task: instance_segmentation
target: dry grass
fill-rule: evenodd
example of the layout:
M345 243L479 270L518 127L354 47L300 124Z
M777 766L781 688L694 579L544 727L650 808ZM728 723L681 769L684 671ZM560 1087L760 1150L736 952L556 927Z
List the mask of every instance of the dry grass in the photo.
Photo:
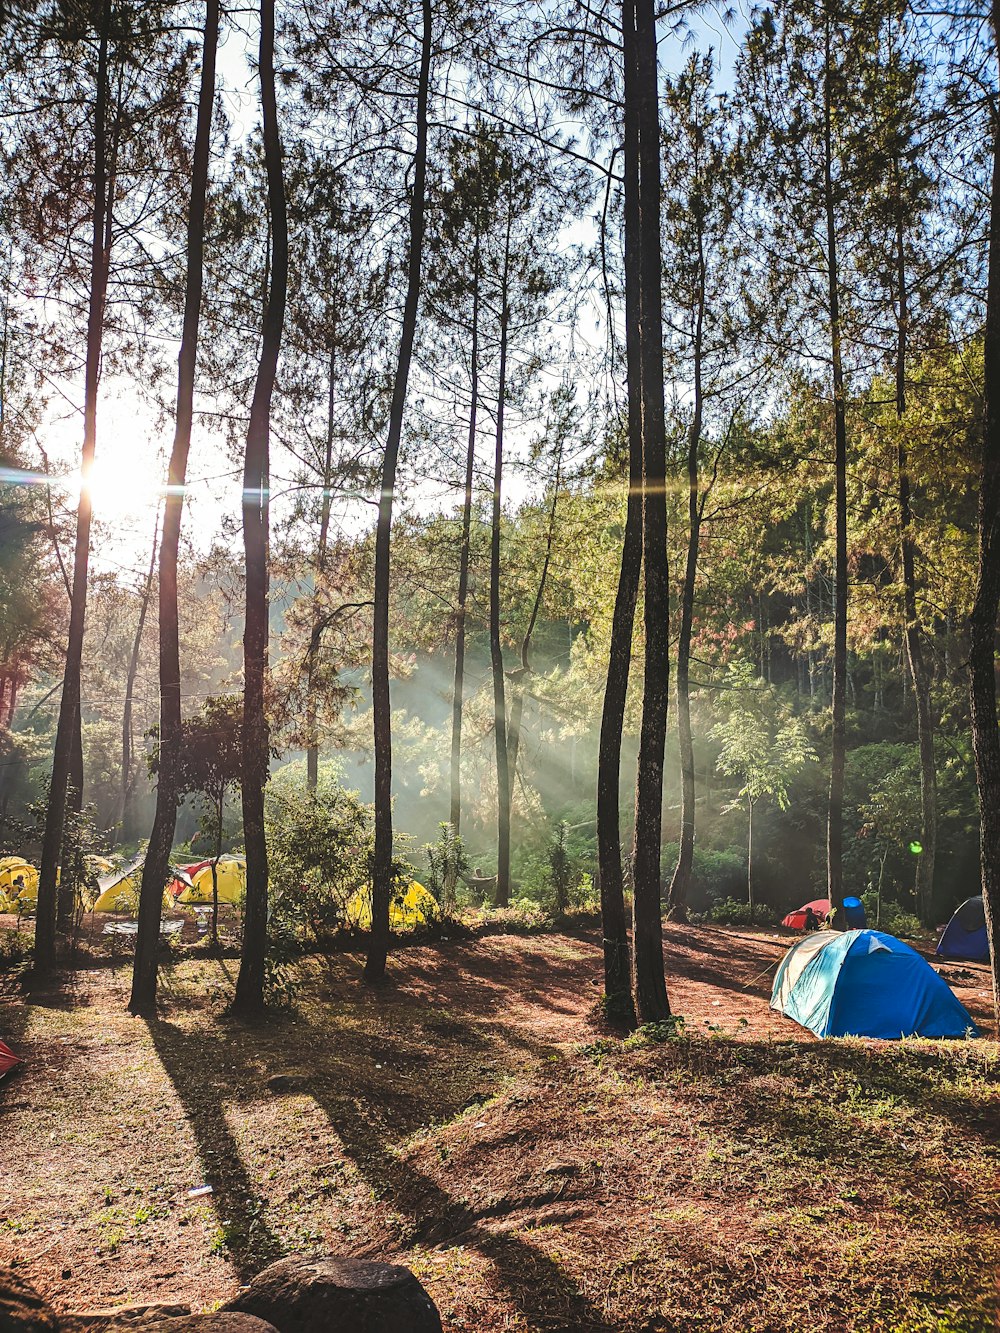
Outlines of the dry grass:
M440 1305L446 1328L478 1330L881 1330L968 1333L995 1326L1000 1262L1000 1057L996 1043L818 1043L766 1010L767 976L752 980L781 950L775 940L736 931L670 930L671 993L689 1020L686 1034L662 1043L604 1039L592 1022L600 953L593 937L504 937L407 949L392 959L392 986L372 993L359 984L360 960L350 954L303 963L296 1008L253 1030L224 1017L235 964L205 960L176 962L165 975L163 1016L149 1024L126 1016L127 973L97 968L40 1004L4 1004L0 1032L28 1058L24 1072L0 1087L0 1122L6 1167L0 1193L0 1259L13 1260L63 1309L171 1297L208 1309L269 1260L294 1248L402 1255ZM267 1078L280 1071L300 1074L291 1091L268 1091ZM206 1182L212 1194L188 1197Z

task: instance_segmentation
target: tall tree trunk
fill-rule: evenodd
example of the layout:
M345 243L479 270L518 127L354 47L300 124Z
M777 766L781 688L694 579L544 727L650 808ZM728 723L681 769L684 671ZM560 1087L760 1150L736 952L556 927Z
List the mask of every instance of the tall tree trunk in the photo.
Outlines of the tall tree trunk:
M508 770L512 804L519 752L525 685L525 681L531 673L530 658L531 643L544 597L554 541L555 525L561 478L563 443L560 439L557 451L552 500L549 508L543 564L536 593L520 648L520 669L511 673L512 685L512 700L507 731L508 759Z
M638 121L634 114L624 117L624 204L625 331L629 465L627 505L619 577L612 619L608 667L599 743L596 815L603 942L605 1004L610 1017L630 1022L634 1019L624 889L620 823L620 779L622 736L631 663L632 641L642 562L642 426L639 291L639 272ZM626 71L635 63L635 20L633 0L625 0L622 6L623 51Z
M828 828L828 896L839 927L843 929L843 808L846 747L847 634L848 589L846 460L847 447L845 386L843 376L838 257L834 190L832 132L833 110L831 86L832 75L831 26L827 17L824 77L824 189L827 241L827 268L835 438L835 578L833 602L834 620L831 751Z
M660 174L660 140L655 9L652 0L637 0L635 7L635 59L632 79L625 84L625 114L639 117L640 312L643 442L643 573L645 646L643 703L636 785L633 873L633 991L636 1016L641 1024L669 1017L663 962L661 908L661 831L665 740L669 693L669 583L667 558L666 461L661 297Z
M748 799L748 900L750 924L752 925L754 921L753 866L752 862L753 852L753 822L754 802Z
M393 840L391 796L391 766L392 762L389 669L389 617L391 524L397 466L408 380L417 323L424 232L430 71L432 43L432 0L422 0L421 56L418 83L413 181L410 205L407 286L385 452L376 533L374 595L372 679L375 768L374 840L371 933L364 975L367 982L376 983L383 980L389 941L389 910L392 887L392 862Z
M84 768L82 741L82 718L79 709L74 720L63 835L57 891L57 934L64 939L72 934L76 908L79 853L80 817L83 806Z
M130 1009L134 1013L152 1014L156 1002L157 958L163 893L175 828L178 793L177 766L181 743L181 681L178 616L177 565L188 457L191 440L194 390L203 277L204 229L220 8L219 0L206 0L204 38L187 232L187 272L181 344L179 349L176 417L160 539L158 588L160 724L158 777L154 820L142 873Z
M126 819L130 797L134 786L133 761L133 726L132 722L134 691L138 670L142 640L151 594L156 565L159 530L159 510L157 512L150 563L140 601L139 614L127 671L122 723L122 769L115 825L112 835L116 843L127 841Z
M333 449L335 418L336 354L336 320L334 326L329 356L329 370L327 408L327 426L324 450L323 485L319 533L314 571L314 614L307 666L306 698L307 718L307 790L313 792L317 790L319 749L317 730L317 710L314 685L321 639L321 629L319 613L318 588L325 574L332 503Z
M261 0L259 63L268 212L271 234L269 291L263 319L263 337L248 430L244 471L243 514L246 585L241 791L247 867L247 881L241 962L232 1010L247 1017L263 1009L267 922L268 865L264 823L264 796L269 764L269 735L264 698L268 658L269 441L271 404L283 328L288 276L288 235L281 146L277 117L274 64L274 0Z
M970 681L972 730L980 808L980 840L982 887L990 956L996 1019L1000 1026L1000 734L997 723L996 672L996 634L1000 595L1000 126L994 125L986 318L984 338L984 407L982 463L979 506L979 570L970 624ZM995 47L1000 54L1000 2L993 0L992 23Z
M105 0L101 19L94 118L94 174L84 412L84 436L81 468L83 481L78 508L67 651L42 850L36 916L34 968L40 978L53 970L56 960L57 891L56 873L63 838L67 792L75 730L79 725L81 670L89 563L92 505L89 484L96 448L97 403L110 256L107 222L108 207L106 118L108 97L108 59L110 2Z
M923 649L923 640L917 615L916 594L915 551L912 535L911 489L906 439L902 423L906 408L906 382L905 378L908 326L908 291L904 231L900 205L896 234L896 258L898 301L898 327L896 369L896 404L898 428L897 462L901 560L904 598L905 638L908 667L915 698L920 766L921 834L916 870L916 896L921 919L924 925L933 925L933 888L936 853L937 819L937 790L933 719L930 691L930 673Z
M510 820L511 790L507 738L504 671L500 631L500 574L501 500L509 320L508 293L513 200L512 191L508 191L505 245L501 286L500 348L492 507L489 607L489 630L494 706L494 726L497 786L497 871L495 905L501 908L508 907L510 896Z
M223 825L225 798L225 786L220 786L216 811L216 841L215 852L212 864L212 905L211 946L217 950L219 944L218 927L219 904L218 885L218 865L222 850Z
M681 828L678 858L668 893L668 919L686 923L695 836L695 766L690 709L690 655L693 626L693 614L702 511L699 493L699 458L703 419L703 333L706 293L706 272L703 229L699 218L698 243L698 295L694 349L694 390L693 417L688 436L687 466L689 531L684 580L681 597L681 616L677 652L677 698L679 754L682 786L681 799Z
M479 349L479 316L481 275L480 238L477 222L473 262L473 296L470 365L470 410L465 467L457 608L450 767L450 823L453 836L460 836L461 812L461 760L467 608L469 578L471 527L478 405ZM454 875L446 888L446 900L450 901L454 888Z

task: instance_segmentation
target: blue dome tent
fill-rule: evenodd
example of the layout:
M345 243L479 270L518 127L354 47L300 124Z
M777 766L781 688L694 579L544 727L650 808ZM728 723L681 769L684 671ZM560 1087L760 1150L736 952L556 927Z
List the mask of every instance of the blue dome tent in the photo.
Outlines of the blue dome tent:
M912 948L893 936L869 929L842 932L824 931L808 935L788 950L777 971L770 1006L820 1036L864 1036L892 1039L908 1036L959 1038L978 1034L972 1019L944 981Z
M942 957L972 961L989 962L989 953L983 899L981 894L968 899L958 907L945 929L935 952Z

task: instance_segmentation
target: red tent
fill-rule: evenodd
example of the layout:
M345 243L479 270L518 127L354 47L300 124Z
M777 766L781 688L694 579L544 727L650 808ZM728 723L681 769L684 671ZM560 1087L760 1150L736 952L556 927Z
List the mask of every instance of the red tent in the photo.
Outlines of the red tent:
M0 1041L0 1079L4 1076L16 1066L21 1063L20 1058L15 1055L6 1044Z
M819 899L806 904L802 907L790 913L783 918L781 924L788 928L801 930L806 927L806 912L810 907L821 923L830 909L830 901L826 899Z

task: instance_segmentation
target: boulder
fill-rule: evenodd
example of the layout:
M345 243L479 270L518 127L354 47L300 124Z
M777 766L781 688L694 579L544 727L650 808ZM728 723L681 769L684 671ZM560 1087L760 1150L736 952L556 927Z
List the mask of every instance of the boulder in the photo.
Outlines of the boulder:
M215 1312L161 1320L148 1325L149 1333L277 1333L273 1325L264 1320L248 1314Z
M310 1079L308 1074L296 1070L271 1075L266 1081L266 1086L269 1091L277 1093L300 1093L309 1091Z
M0 1270L0 1329L5 1333L55 1333L60 1328L56 1314L23 1278L12 1269L3 1266Z
M110 1326L131 1326L139 1323L191 1315L190 1305L180 1303L148 1302L126 1306L111 1307L80 1312L65 1317L67 1323L71 1323L73 1327L97 1331Z
M399 1265L348 1258L294 1256L277 1261L257 1275L246 1290L222 1308L228 1311L246 1312L271 1322L280 1333L442 1333L441 1321L432 1300L409 1269Z
M277 1333L272 1325L251 1315L239 1313L175 1314L164 1316L161 1311L171 1307L149 1306L140 1314L125 1312L92 1312L88 1314L64 1316L59 1333L129 1333L133 1330L137 1333Z

